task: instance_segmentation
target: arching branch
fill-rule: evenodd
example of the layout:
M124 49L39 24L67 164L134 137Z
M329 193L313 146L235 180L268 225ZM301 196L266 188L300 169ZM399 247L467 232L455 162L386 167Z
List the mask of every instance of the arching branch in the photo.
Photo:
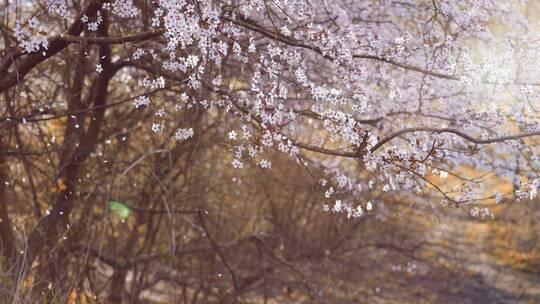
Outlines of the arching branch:
M483 139L474 137L463 132L459 130L450 128L441 128L419 127L413 128L408 128L394 132L387 137L381 140L369 150L372 152L374 152L393 139L399 136L409 133L421 132L440 133L451 133L456 135L472 143L482 145L495 143L502 142L510 140L515 140L528 137L538 136L540 135L540 131L530 132L488 139Z

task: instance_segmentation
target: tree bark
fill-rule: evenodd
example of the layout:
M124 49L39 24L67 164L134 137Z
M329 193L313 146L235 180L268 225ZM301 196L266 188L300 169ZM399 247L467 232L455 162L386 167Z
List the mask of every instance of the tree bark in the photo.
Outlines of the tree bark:
M7 171L8 169L4 154L5 148L3 140L3 136L0 136L0 237L2 249L3 261L4 265L11 265L15 257L16 249L12 227L10 222L6 195Z
M24 276L33 263L46 246L53 248L60 240L62 233L69 221L69 216L74 207L78 185L78 180L83 163L95 148L98 142L105 114L108 88L109 82L118 70L125 65L111 63L111 56L110 45L101 45L99 49L100 63L104 69L97 80L92 100L92 106L96 109L89 114L90 122L88 128L81 136L74 152L68 154L67 162L62 161L60 165L59 182L67 186L57 196L50 213L41 219L30 235L27 243L26 260L19 259L18 266L22 269L21 274ZM48 256L44 256L44 263L57 263L49 251ZM100 32L104 37L107 33L107 22L105 17ZM43 282L53 279L54 275L51 270ZM64 151L71 151L71 147L64 146ZM66 134L66 138L72 138L71 134ZM64 144L71 145L70 141ZM46 260L50 257L54 260ZM36 288L38 291L43 288Z

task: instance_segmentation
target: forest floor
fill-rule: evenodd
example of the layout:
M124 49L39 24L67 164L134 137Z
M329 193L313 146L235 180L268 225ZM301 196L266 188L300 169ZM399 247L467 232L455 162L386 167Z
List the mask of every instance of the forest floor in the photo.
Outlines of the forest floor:
M508 261L501 252L511 255L511 248L506 247L501 250L497 248L501 243L495 237L495 228L506 231L507 222L476 221L460 218L445 218L429 233L428 240L441 246L435 246L440 263L456 270L455 275L450 282L430 283L434 285L444 285L432 287L444 289L438 292L446 293L449 299L455 299L459 303L540 303L540 273L532 273L520 269Z

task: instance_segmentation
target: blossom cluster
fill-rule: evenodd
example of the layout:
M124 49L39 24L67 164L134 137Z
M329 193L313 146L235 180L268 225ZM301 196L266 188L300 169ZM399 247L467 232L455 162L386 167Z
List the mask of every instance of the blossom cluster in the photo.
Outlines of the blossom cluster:
M133 0L113 0L104 4L96 13L74 17L66 0L48 0L47 13L69 21L78 17L89 32L97 31L108 14L125 27L117 35L149 28L160 33L132 47L121 46L118 56L138 69L134 75L143 94L133 100L134 108L151 108L161 121L152 123L151 129L157 137L174 124L165 120L172 111L161 104L154 110L149 91L166 89L167 84L183 87L171 109L188 113L203 110L211 118L222 112L227 117L220 128L231 155L230 166L244 169L249 161L264 169L272 169L271 153L284 153L296 159L309 159L311 165L322 169L322 178L329 181L320 194L334 203L325 205L326 211L345 212L350 217L357 217L373 208L372 203L355 206L334 198L335 194L347 191L369 196L390 192L419 197L437 193L443 205L459 207L481 200L499 203L509 195L486 189L487 174L479 178L464 176L462 168L472 168L479 172L489 172L516 185L513 197L532 199L537 196L540 162L538 149L524 140L540 133L540 117L533 101L540 96L537 67L540 62L540 34L523 22L527 2L499 0L471 1L381 1L335 2L330 13L324 3L299 0L281 0L270 3L263 0L249 0L237 5L206 0L156 0L144 15ZM25 22L19 20L14 29L14 35L21 48L30 53L47 50L49 42L39 18L33 17ZM470 207L467 212L473 216L486 218L491 216L490 210ZM179 141L192 137L193 129L178 129L173 134ZM511 25L499 35L492 25L499 20ZM514 136L516 129L531 136ZM104 70L100 62L95 65L98 74ZM369 172L358 178L359 171Z

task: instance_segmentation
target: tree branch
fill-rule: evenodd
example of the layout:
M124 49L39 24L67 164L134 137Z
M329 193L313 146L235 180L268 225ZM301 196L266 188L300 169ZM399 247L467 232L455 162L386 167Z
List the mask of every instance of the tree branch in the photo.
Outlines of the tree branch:
M19 83L35 66L58 53L64 49L69 45L69 42L61 38L60 38L50 40L48 49L40 52L29 54L15 67L15 70L8 74L0 80L0 93ZM80 35L84 28L84 23L82 23L81 18L77 17L75 22L70 26L67 32L67 35L74 36ZM93 16L100 8L101 10L103 0L92 0L88 5L84 13L88 16ZM1 68L7 70L6 66ZM10 61L6 62L10 64Z
M131 35L116 37L82 37L70 35L68 34L55 37L53 40L60 39L58 40L63 40L69 43L74 43L101 44L118 44L130 42L138 42L159 36L165 32L164 30L160 29L161 30L149 31Z
M540 136L540 131L531 132L523 133L515 135L504 136L495 138L487 139L476 138L461 131L456 129L448 128L441 128L420 127L408 128L395 132L391 134L387 137L381 140L369 150L373 153L375 151L382 147L382 146L396 137L409 133L420 132L443 133L452 133L464 139L473 143L482 145L495 143L502 142L509 140L515 140L528 137L536 136Z
M222 15L220 18L236 25L259 33L267 37L284 43L288 45L308 49L314 51L322 56L322 57L335 62L335 58L329 55L324 51L318 47L290 38L264 28L256 23L255 21L237 14L236 19ZM447 74L422 68L414 65L403 63L387 58L381 56L370 54L353 54L352 57L358 59L365 59L374 60L386 63L409 70L433 77L438 78L456 81L461 81L463 80L461 75ZM486 81L485 80L481 83L495 85L519 85L540 86L540 83L532 83L520 81L513 81L501 83Z

